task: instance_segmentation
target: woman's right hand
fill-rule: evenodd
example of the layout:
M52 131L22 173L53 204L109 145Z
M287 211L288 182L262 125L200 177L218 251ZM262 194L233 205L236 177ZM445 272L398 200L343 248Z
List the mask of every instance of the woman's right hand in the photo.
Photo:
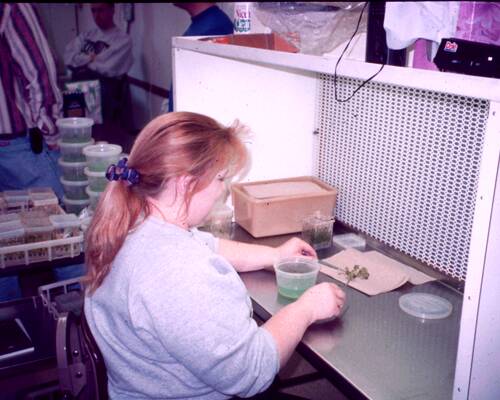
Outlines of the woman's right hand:
M337 285L333 283L323 282L308 289L298 300L309 312L311 317L310 324L319 320L329 318L340 314L345 303L346 296L344 291L340 289Z
M284 365L288 360L307 329L311 324L317 321L339 315L345 302L345 293L336 284L324 282L310 288L301 295L296 301L291 303L284 307L264 324L263 328L267 329L271 334L276 342L280 359L280 365Z

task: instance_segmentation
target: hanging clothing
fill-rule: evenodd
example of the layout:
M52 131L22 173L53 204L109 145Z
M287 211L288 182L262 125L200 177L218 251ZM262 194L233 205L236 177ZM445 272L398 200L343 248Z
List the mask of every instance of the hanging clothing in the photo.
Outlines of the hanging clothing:
M32 5L28 3L1 3L0 8L0 133L3 139L8 139L10 134L13 139L26 135L28 128L39 128L48 145L55 145L58 137L55 120L61 116L62 104L62 97L57 85L57 76L54 58Z

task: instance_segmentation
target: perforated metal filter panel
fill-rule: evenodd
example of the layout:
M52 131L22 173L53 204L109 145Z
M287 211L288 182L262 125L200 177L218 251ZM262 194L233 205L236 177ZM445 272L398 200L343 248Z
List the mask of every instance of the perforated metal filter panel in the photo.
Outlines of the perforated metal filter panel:
M339 189L336 212L336 219L458 280L465 280L475 202L489 103L485 100L373 82L369 82L348 102L335 101L333 75L319 74L317 129L319 133L318 158L316 176ZM346 99L363 81L339 76L337 82L337 94L340 99Z

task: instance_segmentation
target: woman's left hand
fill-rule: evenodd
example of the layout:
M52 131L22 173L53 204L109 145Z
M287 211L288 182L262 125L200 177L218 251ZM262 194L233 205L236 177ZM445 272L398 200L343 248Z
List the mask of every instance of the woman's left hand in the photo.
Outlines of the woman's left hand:
M308 243L297 237L295 237L290 239L286 242L277 248L279 258L294 257L299 256L309 258L317 258L316 251Z

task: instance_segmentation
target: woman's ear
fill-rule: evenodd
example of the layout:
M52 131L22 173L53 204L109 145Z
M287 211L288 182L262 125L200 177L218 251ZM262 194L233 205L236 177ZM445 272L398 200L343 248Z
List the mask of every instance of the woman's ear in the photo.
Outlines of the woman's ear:
M188 175L183 175L176 178L176 185L177 193L181 194L183 196L186 194L187 190L192 179L192 177Z

